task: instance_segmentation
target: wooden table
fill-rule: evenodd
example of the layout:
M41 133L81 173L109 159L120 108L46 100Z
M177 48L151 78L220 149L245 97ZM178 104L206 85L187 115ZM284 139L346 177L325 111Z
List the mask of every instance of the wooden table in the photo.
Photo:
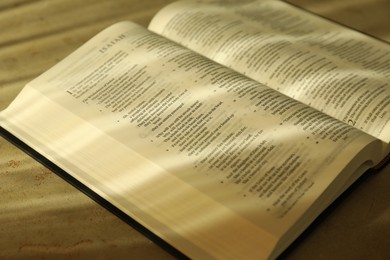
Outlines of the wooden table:
M38 258L43 259L139 259L169 259L174 258L140 233L125 223L7 141L0 137L0 259ZM99 31L116 21L131 20L145 26L159 9L171 1L167 0L85 0L81 1L75 0L40 1L30 0L1 0L0 5L0 110L4 109L13 99L26 83L56 63ZM380 172L369 176L356 185L331 207L281 258L288 259L390 259L390 165ZM290 0L295 4L369 34L390 41L390 0Z

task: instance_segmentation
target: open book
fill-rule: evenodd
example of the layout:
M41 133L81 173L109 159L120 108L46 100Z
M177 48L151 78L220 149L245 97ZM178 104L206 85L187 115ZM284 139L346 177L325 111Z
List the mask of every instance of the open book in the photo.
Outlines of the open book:
M254 258L259 259L274 258L281 254L325 208L366 171L383 163L390 150L390 68L389 45L316 16L279 1L248 1L243 3L183 1L169 5L155 16L148 30L130 22L121 22L104 30L58 64L28 84L8 108L0 112L0 126L3 134L13 136L59 167L91 190L187 256L193 258Z

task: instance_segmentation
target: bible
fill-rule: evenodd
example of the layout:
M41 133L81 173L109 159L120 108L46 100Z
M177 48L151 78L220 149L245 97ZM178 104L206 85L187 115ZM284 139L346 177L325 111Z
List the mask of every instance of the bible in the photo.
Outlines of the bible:
M316 16L281 1L208 2L180 1L169 5L156 14L147 29L131 22L120 22L104 30L56 65L26 85L13 102L0 113L0 133L26 145L114 207L130 217L187 257L194 258L240 258L273 259L280 255L325 209L367 170L380 167L389 160L390 122L389 47L386 43Z

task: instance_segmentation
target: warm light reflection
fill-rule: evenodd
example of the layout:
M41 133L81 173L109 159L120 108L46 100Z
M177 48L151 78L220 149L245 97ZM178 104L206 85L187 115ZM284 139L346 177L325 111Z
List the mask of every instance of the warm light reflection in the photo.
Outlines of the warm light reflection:
M140 128L128 121L118 119L124 115L106 110L97 113L95 109L69 101L74 111L83 111L77 116L63 108L67 101L59 105L52 102L63 99L64 95L55 88L47 89L48 99L32 87L27 87L19 97L24 103L10 108L8 113L13 117L10 124L27 144L37 146L38 151L55 162L62 168L92 188L98 194L148 227L163 227L162 235L180 240L182 235L187 235L198 243L212 243L217 247L221 237L228 232L237 233L237 240L243 239L245 229L262 227L271 243L276 243L274 235L286 232L287 223L280 223L279 217L287 211L278 207L269 214L269 202L277 204L276 198L290 185L286 182L297 180L297 176L307 169L307 179L314 179L321 173L334 166L332 173L320 180L319 188L309 190L309 184L305 196L298 198L299 194L290 193L299 203L296 207L304 210L310 206L313 197L321 193L333 177L334 172L340 171L354 154L339 147L334 148L328 140L324 141L317 136L308 134L290 121L282 127L275 123L279 119L263 117L265 113L260 112L252 113L254 101L244 108L237 108L234 91L210 91L216 86L201 80L196 81L196 76L169 71L169 78L163 75L168 66L164 68L160 57L145 58L142 53L134 53L132 60L145 62L140 64L158 68L158 72L146 81L157 81L160 88L179 92L185 89L195 89L184 95L187 100L197 100L204 106L192 115L197 116L215 106L215 101L223 100L223 111L215 115L204 128L212 133L234 110L237 116L226 129L238 136L234 139L237 149L232 150L223 170L216 168L209 170L213 156L208 157L214 149L218 148L215 157L224 158L222 153L228 151L221 141L227 134L215 139L203 150L199 149L199 154L189 156L185 153L188 147L172 148L172 144L156 137L157 133L146 127ZM76 239L66 244L61 241L61 236L55 237L51 246L40 242L55 232L67 235L69 225L78 216L90 217L90 211L96 212L98 220L91 221L89 229L93 238L95 228L99 228L102 211L90 206L88 200L82 201L78 192L49 180L50 185L43 190L39 177L27 174L32 165L23 160L23 167L4 174L6 181L18 177L18 181L7 191L1 204L0 222L8 224L1 228L1 232L39 238L36 244L25 244L20 246L21 251L38 253L50 251L56 254L63 254L82 250L103 251L99 249L106 241L77 240L85 230L85 222L76 223ZM275 147L263 166L246 183L234 184L239 181L227 175L232 172L234 162L244 161L261 146ZM266 44L274 45L287 40L291 48L284 53L292 57L293 51L306 44L314 46L317 55L327 56L327 52L318 50L325 33L338 34L337 29L312 33L309 38L303 40L295 35L272 34L268 31L262 31L261 37L267 38ZM279 166L285 168L290 154L297 155L292 176L287 169L285 182L274 189L271 199L259 200L260 192L248 192L265 172L274 177ZM356 75L373 83L385 81L385 76L371 79L372 74L356 68L339 67L335 72L327 62L327 76L341 81L346 80L348 75ZM299 82L288 84L284 91L288 95L297 91L293 87L302 86L302 82L317 81L315 73ZM215 57L221 62L226 62L228 58L242 56L222 53L216 44L206 49L212 52L218 52ZM128 245L127 232L122 232L110 245L122 248ZM257 134L260 128L269 142L264 145L259 138L249 142L248 136ZM248 76L262 81L263 70L246 70ZM3 160L0 169L13 167L10 156ZM253 25L254 36L247 36L247 40L255 42L258 35L257 26ZM335 117L344 117L338 109L328 113ZM23 191L23 196L15 198L13 194L15 189ZM326 165L314 165L323 158L329 158ZM315 217L324 205L319 206L311 213ZM293 94L298 99L306 97L308 93ZM241 200L244 195L252 204L244 204ZM21 221L27 223L23 231L18 227ZM318 84L318 93L328 85ZM368 140L358 140L355 146L360 146ZM227 207L214 209L215 204L222 204ZM90 67L79 74L94 72ZM10 243L7 235L0 244ZM248 143L244 152L237 148ZM250 48L262 49L260 45L253 44ZM322 110L323 101L318 101L318 109ZM174 111L173 105L162 116ZM185 134L180 133L183 139L196 130ZM241 134L237 134L244 126L248 126ZM373 88L371 83L361 89ZM16 128L17 124L23 125L26 129ZM343 32L343 38L348 39L349 35ZM300 223L299 230L308 224ZM243 54L250 50L241 48ZM248 241L247 247L263 245L252 245ZM172 223L172 230L165 227ZM333 105L341 106L339 100ZM125 109L133 109L136 104ZM172 122L173 118L164 125Z

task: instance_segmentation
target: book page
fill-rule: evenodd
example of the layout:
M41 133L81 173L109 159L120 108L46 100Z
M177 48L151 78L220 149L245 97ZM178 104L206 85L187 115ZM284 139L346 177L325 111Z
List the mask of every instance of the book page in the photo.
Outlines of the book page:
M279 1L246 1L242 2L214 1L210 3L195 1L183 1L172 4L156 15L148 28L235 70L244 74L289 96L368 133L389 144L390 138L390 45L336 24Z
M189 256L196 258L213 257L218 258L251 256L261 258L269 257L278 242L310 208L317 198L326 193L331 194L310 215L316 216L342 191L361 164L373 165L381 159L381 155L371 151L380 149L381 143L371 136L216 63L132 23L122 22L104 31L63 61L27 85L19 97L0 116L0 125L31 146L106 199ZM302 231L313 219L305 218L296 230ZM290 241L300 233L291 234Z

